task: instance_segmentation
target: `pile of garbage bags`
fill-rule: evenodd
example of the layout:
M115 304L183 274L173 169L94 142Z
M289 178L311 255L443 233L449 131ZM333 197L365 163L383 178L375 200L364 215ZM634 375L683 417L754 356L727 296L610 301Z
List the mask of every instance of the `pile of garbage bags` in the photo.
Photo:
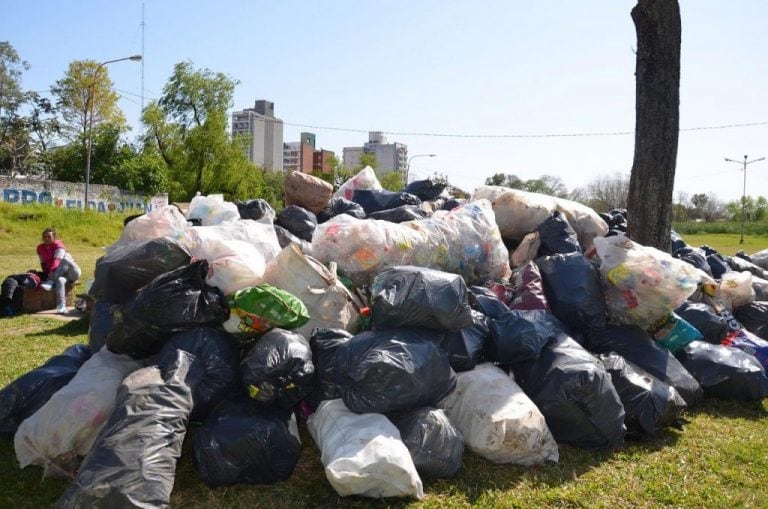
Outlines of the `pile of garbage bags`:
M310 175L292 174L286 182L286 207L278 212L260 198L231 204L218 195L194 197L185 215L175 206L160 208L132 220L96 264L88 345L74 345L0 390L0 435L12 440L21 468L37 464L48 475L72 480L57 507L108 505L168 506L184 438L189 434L199 478L212 487L289 480L303 450L298 426L307 426L329 483L340 496L423 497L423 479L458 476L466 449L493 462L529 466L558 461L560 444L603 451L621 448L626 440L644 440L670 427L682 429L685 411L707 397L753 401L768 397L768 286L765 255L726 257L708 247L692 248L675 234L672 254L637 244L626 237L626 210L601 215L582 205L548 196L491 186L482 187L468 200L453 199L438 182L420 181L396 193L384 191L369 167L335 190Z

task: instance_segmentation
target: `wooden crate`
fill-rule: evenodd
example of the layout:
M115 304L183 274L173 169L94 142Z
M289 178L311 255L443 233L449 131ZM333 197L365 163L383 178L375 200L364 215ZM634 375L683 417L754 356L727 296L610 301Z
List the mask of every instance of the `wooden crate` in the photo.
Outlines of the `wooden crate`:
M55 288L48 291L41 288L31 289L22 289L22 311L32 313L47 310L51 310L56 308L56 303ZM67 284L65 288L65 302L68 307L73 307L75 294L74 288L79 285L79 281L72 284Z

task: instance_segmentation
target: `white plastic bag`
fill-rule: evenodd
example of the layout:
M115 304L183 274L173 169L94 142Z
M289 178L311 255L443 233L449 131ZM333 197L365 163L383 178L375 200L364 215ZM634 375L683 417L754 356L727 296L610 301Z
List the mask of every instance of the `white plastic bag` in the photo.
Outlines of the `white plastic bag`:
M387 268L402 265L411 265L436 269L462 275L468 284L483 283L488 280L506 277L510 273L507 247L503 244L490 204L487 200L477 200L431 218L398 223L368 219L362 220L343 214L319 225L312 240L312 255L325 264L335 260L340 271L351 278L352 282L358 286L369 284L377 274Z
M202 249L206 243L213 241L223 241L234 240L243 241L253 245L263 256L266 261L271 260L280 252L281 248L271 219L267 216L258 221L247 219L232 221L210 226L196 226L190 227L185 237L180 242L190 250L196 252Z
M341 197L351 201L355 190L381 190L382 187L376 176L375 172L370 166L366 166L357 174L342 184L339 188L333 195L334 198Z
M576 232L580 243L585 252L591 249L595 237L605 235L608 231L608 226L602 218L592 209L577 202L538 193L534 193L498 186L481 186L474 192L472 200L487 199L491 202L501 234L505 238L521 241L525 235L531 232L555 211L559 211L563 213L571 226Z
M751 273L746 271L738 272L725 272L721 277L719 290L727 297L733 308L737 308L749 304L755 300L755 291L753 288L753 277Z
M657 249L641 245L624 236L596 237L594 241L600 261L600 269L606 290L606 303L613 321L624 324L632 324L647 328L684 303L696 290L701 280L701 272L689 264Z
M263 283L263 276L266 266L266 261L263 253L257 249L254 245L244 241L236 240L210 240L189 250L194 258L207 260L209 262L206 283L219 288L225 295L229 295L240 289L257 285Z
M163 237L169 237L175 240L180 241L186 236L189 226L186 219L176 206L171 205L160 207L138 217L129 222L124 228L120 238L114 245L125 243L138 240L145 240Z
M327 268L317 260L304 254L295 244L289 244L268 264L263 276L263 282L291 293L304 303L311 319L303 326L293 331L310 338L313 328L326 328L343 329L354 333L360 309L363 305L355 298L337 278L335 268L335 263L331 263L331 269Z
M307 421L308 430L321 452L321 459L328 481L340 496L359 495L373 498L390 497L423 497L423 486L407 448L402 441L398 430L384 415L372 413L356 414L348 410L341 399L323 401Z
M84 457L91 449L101 429L106 423L114 408L117 390L123 378L133 371L142 367L142 362L125 355L114 354L104 347L81 366L75 377L65 386L58 391L36 412L21 423L14 437L14 446L21 469L31 464L44 466L44 476L73 477L79 462L79 457Z
M216 225L224 222L240 220L240 216L236 204L224 201L223 195L219 194L213 194L206 196L195 196L190 202L187 214L187 218L194 219L200 219L203 226Z
M437 404L444 409L449 418L463 434L467 447L475 453L496 463L513 463L523 465L534 465L549 461L557 462L559 458L558 447L540 411L510 376L491 363L478 364L472 371L457 373L457 384L455 390Z

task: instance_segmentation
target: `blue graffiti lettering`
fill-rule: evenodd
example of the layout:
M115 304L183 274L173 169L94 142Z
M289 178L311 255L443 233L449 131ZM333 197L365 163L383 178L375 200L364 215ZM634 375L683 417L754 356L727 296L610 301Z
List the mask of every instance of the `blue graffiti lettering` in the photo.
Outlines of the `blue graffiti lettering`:
M79 208L81 207L80 203L81 204L80 200L68 199L65 202L65 207L69 209L74 208Z
M38 203L45 204L52 204L53 202L53 198L50 192L46 191L40 192L37 198Z
M33 191L27 190L22 190L21 195L21 200L23 204L36 203L37 194Z
M17 203L19 201L20 195L19 191L14 189L5 189L3 193L3 198L5 202L13 203Z

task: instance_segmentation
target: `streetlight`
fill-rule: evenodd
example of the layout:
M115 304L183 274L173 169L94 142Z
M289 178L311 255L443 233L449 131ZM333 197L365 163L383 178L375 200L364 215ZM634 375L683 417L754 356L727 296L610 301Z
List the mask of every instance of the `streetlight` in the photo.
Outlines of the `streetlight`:
M745 210L746 184L746 175L747 165L756 162L761 161L765 159L765 157L758 158L748 162L748 155L744 155L744 159L743 162L725 158L725 162L731 162L743 165L743 170L744 174L743 179L742 210L741 217L741 227L740 244L744 244L744 232Z
M84 204L84 209L88 208L90 174L92 143L92 133L95 87L99 72L101 68L108 64L125 60L138 61L142 61L142 55L132 55L132 56L106 61L99 64L94 71L93 78L88 87L88 98L87 107L89 112L88 143L86 155L86 168L85 181Z
M409 158L407 162L406 172L405 177L405 183L407 186L409 177L410 170L410 166L412 159L419 157L436 157L436 154L418 154L410 157Z

